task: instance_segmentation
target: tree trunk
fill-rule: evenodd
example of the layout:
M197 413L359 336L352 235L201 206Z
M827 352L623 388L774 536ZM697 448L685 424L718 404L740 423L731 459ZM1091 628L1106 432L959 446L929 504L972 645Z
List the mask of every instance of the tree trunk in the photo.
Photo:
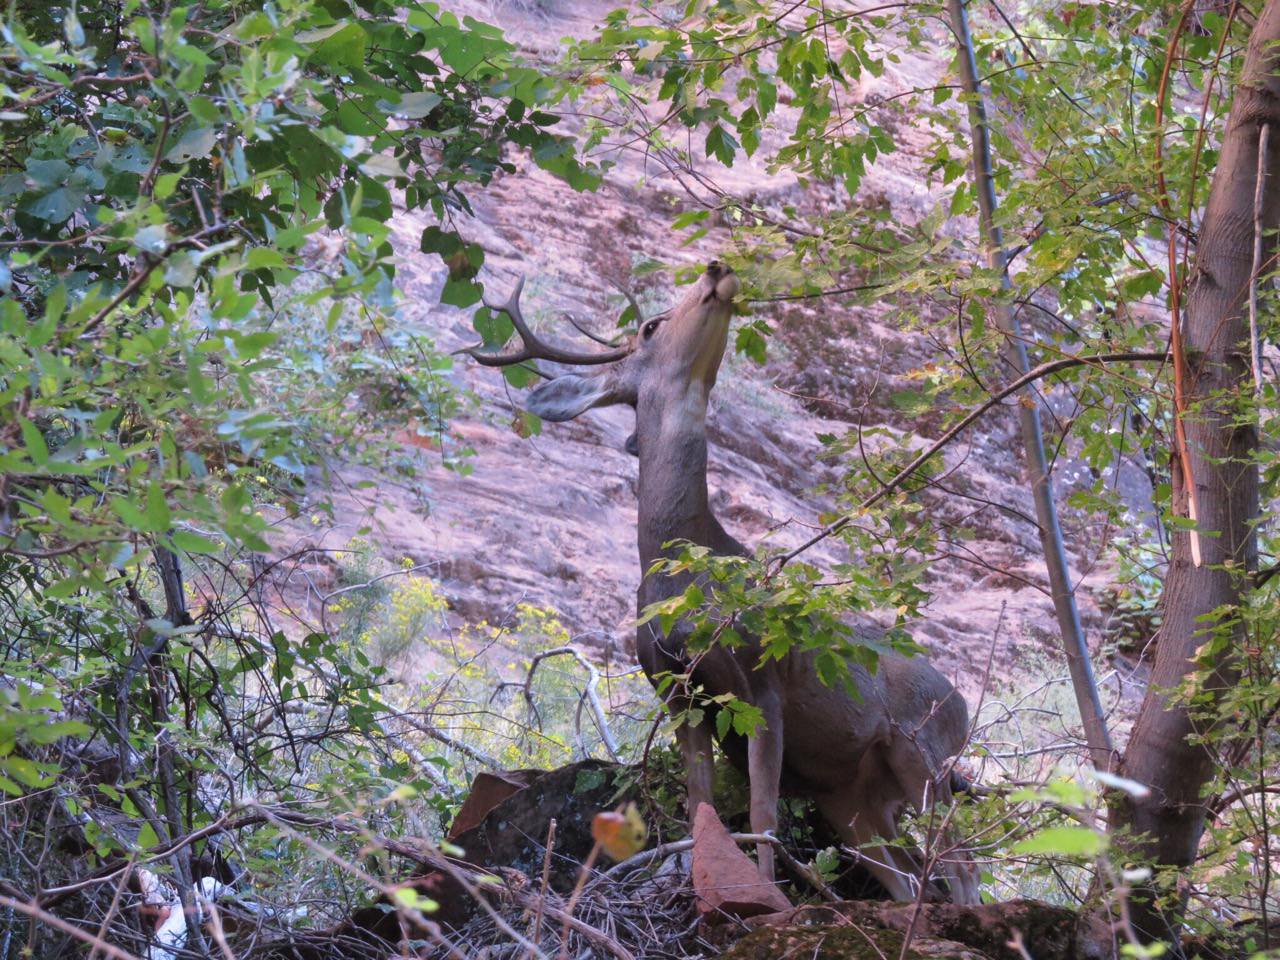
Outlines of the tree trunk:
M1065 656L1092 761L1099 770L1111 770L1113 750L1069 573L1069 567L1056 505L1056 498L1044 444L1039 401L1033 385L1014 398L1044 558ZM973 169L979 209L979 230L989 266L1000 274L1002 286L1007 292L1012 286L1000 227L996 222L997 201L993 177L986 108L965 8L965 0L947 0L947 7L958 49L957 60L963 88L968 95L968 110L973 150ZM1007 303L995 304L994 316L1006 339L1003 358L1017 378L1031 371L1026 341L1017 312Z
M1216 626L1207 620L1214 611L1237 609L1243 600L1257 559L1253 525L1259 515L1259 476L1254 460L1258 438L1244 405L1251 377L1247 302L1252 279L1254 202L1260 132L1263 125L1280 124L1280 79L1273 75L1280 64L1280 0L1268 0L1255 25L1228 120L1201 230L1181 325L1187 360L1184 422L1190 465L1198 501L1201 563L1195 564L1187 531L1175 531L1162 601L1163 618L1150 683L1121 765L1124 775L1151 788L1147 797L1117 796L1112 801L1111 829L1130 831L1116 839L1123 851L1161 866L1186 867L1194 862L1207 811L1202 793L1217 770L1217 757L1212 747L1189 742L1190 736L1207 732L1183 703L1166 695L1194 669L1193 659ZM1140 937L1176 942L1177 917L1160 912L1153 899L1160 891L1153 886L1134 892L1131 919ZM1223 690L1237 680L1242 631L1237 623L1229 628L1230 641L1207 681L1207 690ZM1271 151L1264 183L1262 226L1271 232L1280 220L1280 151ZM1188 479L1173 456L1173 491L1175 511L1186 517Z

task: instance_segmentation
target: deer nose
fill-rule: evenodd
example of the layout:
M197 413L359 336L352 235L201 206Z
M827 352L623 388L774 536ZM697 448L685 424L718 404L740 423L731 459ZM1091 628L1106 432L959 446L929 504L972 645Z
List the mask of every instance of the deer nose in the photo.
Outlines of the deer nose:
M706 273L713 283L724 277L733 273L732 268L716 260L707 263Z

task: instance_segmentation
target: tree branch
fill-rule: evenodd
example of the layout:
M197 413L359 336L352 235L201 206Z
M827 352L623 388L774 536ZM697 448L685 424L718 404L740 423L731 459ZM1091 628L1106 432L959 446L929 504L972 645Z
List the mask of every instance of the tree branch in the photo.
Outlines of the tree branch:
M1018 405L1018 416L1044 557L1063 646L1093 765L1100 770L1110 769L1114 753L1091 664L1086 638L1075 600L1043 436L1039 403L1033 395ZM947 0L947 7L957 45L962 86L968 95L968 112L973 154L973 172L978 199L980 239L990 268L998 273L1003 291L1013 290L997 217L997 204L984 91L978 76L974 47L963 0ZM1003 355L1011 367L1024 377L1031 367L1017 314L1007 302L996 303L995 320L1007 339Z
M936 454L953 441L984 414L1008 397L1031 383L1066 369L1078 366L1095 365L1101 366L1110 362L1164 362L1168 355L1162 351L1136 351L1061 358L1039 365L994 394L962 419L889 480L875 493L861 502L855 510L829 524L816 534L789 552L774 558L775 573L792 560L818 543L841 531L853 521L857 513L870 508L896 490Z

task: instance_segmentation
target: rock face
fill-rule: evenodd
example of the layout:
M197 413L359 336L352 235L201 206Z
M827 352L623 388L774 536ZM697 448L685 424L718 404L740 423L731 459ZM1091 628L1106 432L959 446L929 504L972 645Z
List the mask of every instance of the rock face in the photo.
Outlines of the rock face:
M388 470L347 469L331 492L338 505L331 528L306 526L278 544L282 554L302 541L339 548L369 524L370 538L389 560L430 564L458 620L504 622L518 601L551 606L583 646L615 650L614 662L627 659L637 581L635 526L636 461L623 450L634 416L624 407L593 411L574 423L547 424L540 437L522 438L512 426L521 398L495 372L458 359L451 377L480 401L452 423L458 439L475 450L468 476L429 466L421 484L405 484ZM751 545L765 538L781 547L803 540L833 501L817 487L837 488L838 470L823 460L819 437L861 428L870 446L893 442L917 449L940 433L939 413L905 413L894 398L919 387L907 374L930 360L928 338L899 326L897 313L927 315L944 307L921 297L853 307L835 300L747 304L751 316L774 329L770 358L764 367L730 355L711 401L710 483L714 508L730 533ZM623 304L612 284L629 286L654 313L679 296L670 279L634 278L633 266L651 258L701 263L734 246L731 222L713 215L703 236L680 246L669 229L672 217L691 208L680 183L649 167L640 152L621 152L598 193L582 195L513 153L518 170L470 192L474 214L456 217L464 236L487 250L483 280L495 297L505 297L518 273L528 276L524 313L552 338L589 344L564 320L565 314L609 337ZM943 549L928 565L933 605L911 630L964 695L975 699L1002 609L994 676L1043 675L1043 660L1057 661L1052 612L1011 415L998 408L945 453L946 488L919 493L933 515L967 528L956 549ZM940 36L938 52L887 64L883 76L864 75L853 99L895 130L895 149L869 169L858 197L769 170L767 156L784 143L788 107L782 105L759 153L728 168L700 158L698 175L771 210L793 207L795 215L859 205L886 209L903 225L916 224L950 195L928 172L928 132L892 112L895 95L945 82L949 52ZM418 252L424 216L407 213L394 224L398 276L406 319L445 352L475 342L469 312L438 304L446 271L439 259ZM554 7L451 0L451 11L495 22L528 58L555 60L562 36L592 36L614 0L557 0ZM1107 580L1096 549L1106 534L1066 510L1069 547L1086 625L1096 644L1102 620L1090 591ZM1068 444L1056 462L1060 499L1094 481ZM1150 489L1142 469L1127 464L1113 481L1141 515ZM820 566L846 559L837 544L826 542L805 555ZM969 225L957 221L946 229L966 234Z
M696 812L693 829L692 878L698 911L710 923L720 919L743 918L789 910L790 905L786 897L776 886L762 882L756 865L733 840L711 805L702 802Z

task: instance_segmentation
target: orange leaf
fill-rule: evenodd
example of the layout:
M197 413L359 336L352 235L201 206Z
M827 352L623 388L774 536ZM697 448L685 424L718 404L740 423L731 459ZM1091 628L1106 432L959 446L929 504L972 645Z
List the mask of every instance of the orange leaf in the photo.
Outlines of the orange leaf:
M647 827L640 815L637 806L632 802L621 812L603 812L596 815L592 823L592 836L610 858L617 861L624 860L643 850L647 839Z

